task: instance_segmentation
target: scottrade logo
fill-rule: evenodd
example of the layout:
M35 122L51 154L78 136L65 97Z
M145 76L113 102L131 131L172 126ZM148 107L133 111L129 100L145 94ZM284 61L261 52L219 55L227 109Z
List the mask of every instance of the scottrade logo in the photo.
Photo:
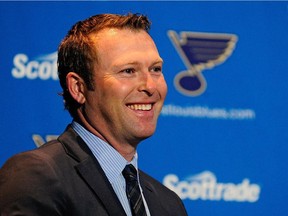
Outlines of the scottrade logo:
M18 54L14 57L13 61L14 67L12 70L12 75L13 77L18 79L22 79L26 78L32 80L38 79L42 80L46 80L50 79L54 80L58 80L57 65L57 52L53 53L39 56L30 60L28 56L25 54Z
M259 185L250 183L250 180L247 178L243 179L241 183L233 183L231 182L227 183L223 183L217 182L217 178L211 171L205 171L199 174L191 176L184 180L180 181L178 177L174 174L170 174L165 177L163 181L163 184L170 189L177 193L179 197L183 200L187 199L194 200L212 201L243 202L257 202L260 197L260 193L261 189Z
M219 64L224 62L232 53L235 47L237 40L237 36L232 34L199 33L197 32L181 32L179 37L175 31L169 30L168 35L183 61L188 70L178 73L174 79L174 84L177 90L181 93L188 96L197 96L202 94L206 89L207 84L205 79L202 73L202 71L206 69L210 69Z

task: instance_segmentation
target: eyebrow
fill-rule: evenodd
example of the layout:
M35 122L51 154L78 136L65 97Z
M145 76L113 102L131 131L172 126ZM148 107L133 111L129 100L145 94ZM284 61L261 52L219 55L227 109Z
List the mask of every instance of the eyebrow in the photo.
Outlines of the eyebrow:
M161 57L159 60L154 62L153 64L155 64L162 63L163 65L164 61Z
M112 67L114 70L114 68L117 69L117 68L129 65L137 65L135 66L140 65L142 64L138 61L131 61L133 62L129 62L121 64L117 64ZM162 58L160 58L158 59L151 64L151 65L155 65L160 63L163 64L164 62Z

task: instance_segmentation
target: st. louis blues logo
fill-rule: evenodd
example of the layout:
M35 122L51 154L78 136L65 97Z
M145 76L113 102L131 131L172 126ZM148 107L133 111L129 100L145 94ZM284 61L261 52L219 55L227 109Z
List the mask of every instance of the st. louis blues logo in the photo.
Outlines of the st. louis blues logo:
M219 64L224 62L232 53L235 47L237 40L237 36L232 34L209 33L189 32L181 32L179 37L176 32L171 30L172 31L168 31L168 35L183 61L188 70L178 73L174 79L174 83L177 89L182 93L188 96L197 96L201 94L205 91L207 85L204 77L201 72L205 69L210 69Z

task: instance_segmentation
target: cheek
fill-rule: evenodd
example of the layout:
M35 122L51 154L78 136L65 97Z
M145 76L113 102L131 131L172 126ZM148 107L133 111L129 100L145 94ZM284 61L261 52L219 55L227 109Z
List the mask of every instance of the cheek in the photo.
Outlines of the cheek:
M107 97L114 98L117 100L121 100L125 98L133 89L133 85L131 82L119 81L117 80L116 82L115 80L112 82L106 82L104 87L102 90L103 94Z
M163 79L159 81L161 82L158 83L158 88L161 95L164 100L167 94L168 88L165 80L163 76Z

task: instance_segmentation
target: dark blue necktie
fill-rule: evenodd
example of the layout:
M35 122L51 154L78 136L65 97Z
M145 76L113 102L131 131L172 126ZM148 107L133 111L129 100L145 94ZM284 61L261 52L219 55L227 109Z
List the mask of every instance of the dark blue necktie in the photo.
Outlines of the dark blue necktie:
M133 165L132 164L128 164L122 172L124 177L126 181L126 192L128 199L130 203L132 214L134 216L146 216L146 213L144 205L139 186L137 179L137 171Z

